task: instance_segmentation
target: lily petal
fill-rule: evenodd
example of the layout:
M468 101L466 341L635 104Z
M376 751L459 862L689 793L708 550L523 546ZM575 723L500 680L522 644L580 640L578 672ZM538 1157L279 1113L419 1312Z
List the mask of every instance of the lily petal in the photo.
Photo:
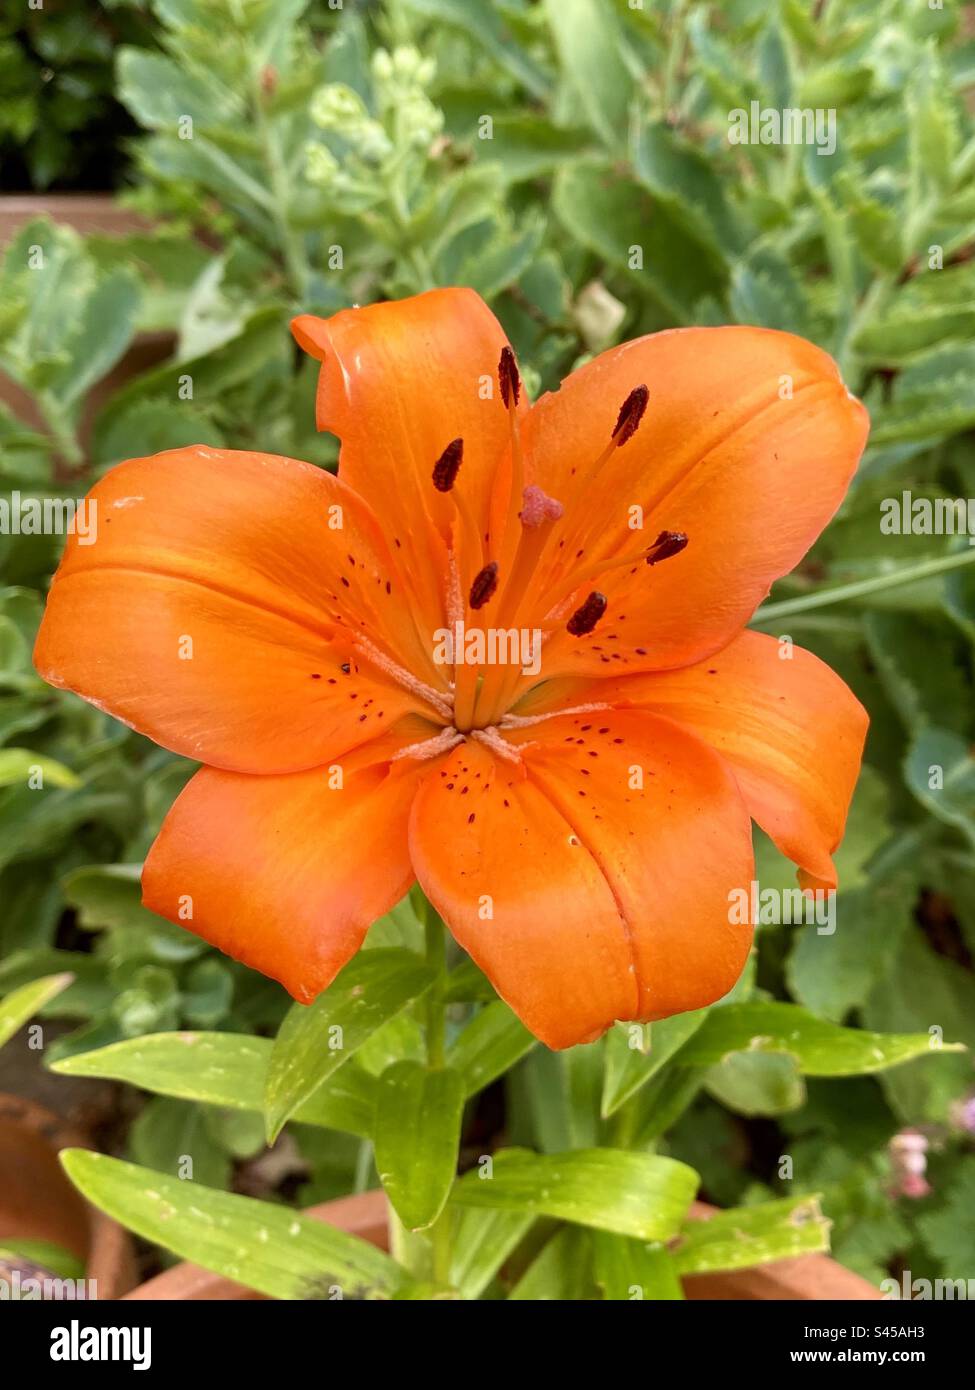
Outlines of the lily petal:
M327 767L283 776L253 776L204 768L196 773L173 805L148 856L143 871L143 901L147 908L190 930L229 955L281 982L298 1002L310 1003L360 947L370 924L398 902L414 881L407 848L408 815L419 772L415 765L381 763L345 771L343 787L332 787Z
M799 866L806 886L835 889L838 880L831 856L841 841L859 769L869 719L866 711L843 680L814 654L761 633L746 631L715 656L686 669L561 686L561 701L568 705L595 699L669 718L714 748L732 766L750 814L783 853Z
M482 534L487 530L492 483L511 430L499 393L496 371L507 337L489 308L472 289L452 288L431 291L411 298L342 311L327 320L304 314L293 321L292 330L299 345L322 363L317 396L317 425L341 439L339 476L375 508L394 547L403 552L407 568L424 583L424 619L431 630L443 622L442 579L446 563L445 540L457 515L450 495L437 492L432 481L434 465L453 440L463 439L463 458L455 485Z
M553 1049L593 1040L617 1019L652 1019L703 1006L722 996L734 983L748 955L752 928L730 921L731 892L748 887L753 871L749 820L732 774L713 752L668 721L633 711L561 716L512 736L524 759L519 767L473 741L457 749L418 790L410 825L410 849L418 880L457 938L532 1032Z
M546 675L572 671L619 675L625 670L666 669L687 665L728 644L780 576L795 566L839 506L867 438L866 410L849 395L831 358L810 343L785 333L754 327L669 330L608 351L570 376L558 392L542 397L532 408L522 429L531 480L566 507L533 581L533 621L542 618L559 595L572 594L575 576L605 560L633 556L633 562L578 583L608 595L607 614L590 635L574 639L559 625L545 649ZM638 430L593 473L591 467L610 443L620 407L631 391L645 384L650 398ZM685 533L689 542L681 552L649 568L640 556L663 531Z
M352 642L363 635L388 647L409 637L408 602L383 550L383 542L362 502L333 476L302 462L259 454L189 447L123 463L104 477L91 492L98 537L91 545L72 535L53 583L33 656L39 673L51 684L69 688L173 751L218 766L253 772L283 772L320 765L336 754L383 733L399 716L423 703L358 655Z

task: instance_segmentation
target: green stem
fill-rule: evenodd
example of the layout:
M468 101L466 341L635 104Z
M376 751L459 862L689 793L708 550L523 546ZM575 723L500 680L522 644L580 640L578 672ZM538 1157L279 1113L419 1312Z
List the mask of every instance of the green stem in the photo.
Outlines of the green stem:
M361 1140L358 1147L355 1164L354 1187L354 1192L358 1194L364 1192L368 1189L372 1170L373 1146L370 1140Z
M972 564L975 560L975 547L968 550L903 568L891 573L828 588L786 600L761 606L756 612L752 621L762 625L811 610L907 585Z
M429 1065L433 1068L443 1068L445 1057L445 1007L443 995L443 986L446 974L446 941L443 923L434 909L428 903L425 927L426 959L436 973L436 981L426 997L426 1038Z
M446 1006L444 999L444 988L446 981L446 936L443 923L435 909L427 902L425 920L425 952L427 961L434 971L436 978L426 997L426 1038L428 1063L431 1068L442 1068L445 1063ZM434 1284L446 1287L450 1279L451 1249L451 1213L447 1207L428 1232L432 1254L432 1271Z

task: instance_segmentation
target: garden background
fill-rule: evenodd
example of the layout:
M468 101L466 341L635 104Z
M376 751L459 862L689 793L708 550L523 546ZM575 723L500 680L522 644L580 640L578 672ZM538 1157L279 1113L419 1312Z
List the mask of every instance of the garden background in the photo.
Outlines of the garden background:
M972 7L924 0L730 0L722 5L601 0L345 0L111 0L22 3L0 19L0 475L6 494L76 497L119 459L192 443L275 452L335 467L336 441L313 431L316 366L292 345L288 319L453 283L474 286L510 334L530 390L551 389L578 361L614 342L673 325L747 323L796 331L831 351L872 414L871 442L841 513L795 574L780 582L756 626L814 650L844 676L872 716L865 763L841 852L836 934L775 922L761 925L747 983L752 999L796 1001L820 1019L881 1032L930 1033L975 1048L975 763L972 758L975 550L966 536L883 534L883 499L968 497L975 418L975 14ZM65 969L75 980L42 1011L49 1037L42 1059L13 1046L0 1055L0 1090L32 1092L73 1114L107 1150L168 1173L189 1152L197 1182L300 1205L376 1185L371 1143L359 1133L297 1123L267 1152L261 1115L49 1072L110 1043L186 1028L271 1036L289 1007L285 991L139 906L139 864L191 767L35 675L29 655L61 539L0 534L0 994ZM706 1198L722 1207L820 1193L836 1258L874 1283L907 1267L916 1277L975 1277L975 1077L969 1052L923 1057L877 1075L823 1078L789 1052L738 1051L699 1075L659 1150L695 1166ZM489 1149L498 1135L552 1154L598 1142L632 1078L610 1042L554 1055L527 1039L512 1074L484 1089L465 1119L462 1159ZM729 114L751 105L835 109L838 148L730 143ZM374 1076L420 1033L408 1009L356 1054ZM925 1138L925 1193L905 1196L895 1136L910 1127ZM758 835L758 876L763 886L793 886L793 868ZM417 922L408 900L378 929L375 940L408 942ZM44 791L26 785L25 770L44 767ZM44 275L29 265L33 247L43 248ZM477 1005L457 1004L453 1028Z

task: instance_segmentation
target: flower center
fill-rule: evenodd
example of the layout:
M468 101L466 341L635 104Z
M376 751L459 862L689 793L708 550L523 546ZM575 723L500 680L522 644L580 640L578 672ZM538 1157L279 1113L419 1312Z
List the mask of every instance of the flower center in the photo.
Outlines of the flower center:
M517 414L522 384L513 351L507 345L501 352L497 374L501 400L507 414L510 431L510 482L505 522L498 538L490 536L475 516L464 490L464 440L458 437L447 444L431 470L433 486L452 500L457 516L449 537L449 591L445 601L453 638L446 658L454 670L450 700L450 726L460 733L496 731L509 709L524 692L526 680L540 675L542 647L552 634L562 628L573 639L589 635L603 618L611 600L589 584L594 578L614 569L655 564L678 553L689 543L685 533L662 530L654 542L569 572L555 564L547 590L538 583L543 559L552 555L551 537L564 512L563 503L527 479ZM637 385L623 401L606 447L574 480L574 496L583 497L616 449L624 447L639 430L650 400L647 385Z

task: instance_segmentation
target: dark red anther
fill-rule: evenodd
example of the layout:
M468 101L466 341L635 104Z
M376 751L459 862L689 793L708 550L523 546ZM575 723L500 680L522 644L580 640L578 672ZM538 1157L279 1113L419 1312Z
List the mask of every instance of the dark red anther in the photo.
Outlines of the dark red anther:
M662 531L646 555L646 564L651 566L678 554L686 548L689 538L685 533L666 531Z
M566 630L573 636L582 636L591 632L605 613L608 601L605 595L597 591L592 591L584 602L568 621Z
M435 464L432 475L434 487L439 491L443 493L449 492L453 486L460 468L463 457L463 438L456 438L448 444Z
M483 567L475 577L471 586L469 598L470 607L475 610L479 609L487 603L496 591L498 584L498 563L493 561Z
M506 408L517 405L519 400L521 383L520 376L513 351L509 346L505 346L501 352L498 369L499 384L503 402Z
M613 431L612 438L618 447L622 447L635 433L641 422L649 401L648 387L644 384L633 389L621 406L616 425Z

